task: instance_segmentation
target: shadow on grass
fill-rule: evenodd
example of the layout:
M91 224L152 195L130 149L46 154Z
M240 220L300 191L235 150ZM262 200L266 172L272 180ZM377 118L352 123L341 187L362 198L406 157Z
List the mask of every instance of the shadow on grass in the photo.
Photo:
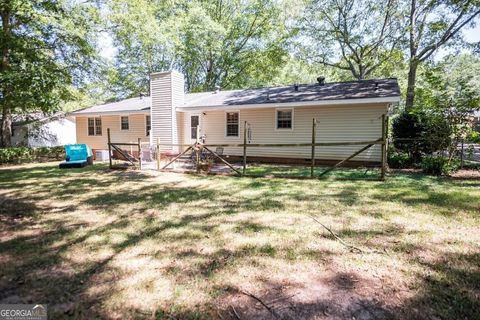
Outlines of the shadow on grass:
M296 182L279 179L260 179L217 177L194 177L195 181L206 181L210 183L193 188L174 183L164 185L157 181L148 186L135 184L152 178L141 173L110 172L102 169L70 172L49 168L44 174L37 167L30 171L21 169L20 173L10 172L14 180L7 182L0 180L19 194L23 185L39 180L52 196L75 198L76 192L98 191L115 184L131 183L132 188L93 194L78 204L92 210L106 211L112 221L100 226L43 218L43 227L35 232L29 230L26 219L58 208L39 207L28 201L38 196L11 197L11 202L0 208L0 212L7 221L13 221L28 232L0 241L0 256L13 258L6 263L0 262L0 268L5 275L0 280L0 301L12 303L42 302L52 305L52 318L107 318L111 316L101 306L110 296L118 292L116 274L122 274L112 262L128 250L143 245L144 241L156 240L166 252L148 253L153 260L171 254L171 262L165 270L167 275L177 279L180 284L203 278L209 281L220 272L243 265L259 268L258 259L274 259L284 263L292 263L297 255L307 255L314 260L321 260L335 253L307 250L301 241L282 246L275 243L247 244L234 249L227 249L222 241L224 234L216 235L220 217L248 210L257 215L281 209L295 210L284 204L288 201L310 201L314 204L325 198L334 197L342 207L354 206L370 190L375 201L390 201L404 203L410 206L422 204L473 211L478 207L472 194L457 195L447 189L437 189L432 178L401 177L383 184L357 183L339 183L332 187L325 182L310 182L304 187ZM254 292L265 301L279 300L271 304L283 319L345 318L368 319L410 318L429 319L432 315L442 318L474 319L479 308L478 296L480 279L478 268L479 253L446 255L444 260L431 262L411 261L434 275L427 278L419 277L419 289L417 294L397 308L379 302L375 292L370 292L366 297L354 292L364 282L359 275L334 274L316 287L312 286L303 298L290 299L291 292L282 292L284 284L265 279L264 291ZM422 249L414 244L394 241L403 237L405 230L393 224L386 224L374 230L339 230L338 234L348 240L355 240L369 247L376 247L374 239L393 252L418 251ZM190 308L174 305L147 313L141 309L129 311L132 318L187 319L218 318L218 313L212 312L211 300L202 305ZM230 302L245 319L260 319L277 318L251 298L244 297ZM276 228L256 221L240 220L230 223L232 232L251 237L263 233L281 232ZM78 246L89 248L93 253L108 248L107 256L99 255L83 264L67 259L65 255ZM189 248L189 244L201 241L208 237L219 238L213 251L203 252ZM232 293L223 287L208 290L222 298ZM237 319L228 306L220 311L223 318ZM166 215L164 209L171 205L179 208L178 214ZM136 209L119 214L117 210L123 206L137 205ZM253 196L248 193L236 198L231 195L253 190L257 192ZM333 194L323 193L330 188L335 188ZM147 210L159 210L152 217ZM92 244L92 238L104 239ZM440 187L448 184L440 180ZM179 246L171 250L172 243Z
M403 303L398 309L399 319L404 315L418 319L433 319L437 318L444 319L478 319L480 307L480 270L479 268L480 252L466 254L456 253L447 254L436 261L421 261L415 257L415 262L426 271L422 274L418 275L418 293L414 296Z
M460 209L475 215L480 214L480 196L476 196L469 191L475 191L475 186L469 181L453 181L449 178L437 177L431 177L419 174L400 174L385 183L373 185L372 186L376 192L372 194L373 199L380 201L401 203L410 206L417 206L424 205L436 207L441 210L431 210L433 212L451 216L456 214ZM462 190L452 189L462 187Z
M40 208L30 199L20 197L8 196L9 195L4 196L0 195L0 222L7 225L12 226L18 223L21 223L21 219L22 220L36 217Z

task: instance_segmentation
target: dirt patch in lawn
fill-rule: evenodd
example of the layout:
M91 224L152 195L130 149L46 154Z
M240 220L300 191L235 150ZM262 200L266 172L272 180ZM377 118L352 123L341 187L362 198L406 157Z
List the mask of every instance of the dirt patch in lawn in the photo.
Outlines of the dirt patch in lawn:
M457 179L476 179L480 180L480 170L459 170L452 174L451 173L451 177Z

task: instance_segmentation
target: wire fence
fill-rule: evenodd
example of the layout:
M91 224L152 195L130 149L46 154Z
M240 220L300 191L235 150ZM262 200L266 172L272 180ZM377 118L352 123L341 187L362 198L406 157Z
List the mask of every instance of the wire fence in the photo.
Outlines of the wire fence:
M456 146L452 147L449 141L439 138L437 140L430 138L396 138L394 139L390 137L388 141L390 147L390 151L405 152L405 148L411 148L418 149L420 153L425 153L425 150L431 150L427 153L437 156L442 156L446 158L450 158L458 161L461 168L471 165L480 165L480 144L464 141L459 142ZM414 150L411 149L406 151L410 153ZM439 149L439 146L442 147L440 151L434 149Z

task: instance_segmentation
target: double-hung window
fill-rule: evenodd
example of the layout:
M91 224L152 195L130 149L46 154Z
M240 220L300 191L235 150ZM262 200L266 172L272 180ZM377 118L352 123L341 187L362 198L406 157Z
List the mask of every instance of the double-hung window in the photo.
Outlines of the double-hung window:
M146 117L146 136L149 136L150 135L151 127L151 117L152 116L148 115Z
M102 134L102 125L101 118L99 117L92 118L94 117L90 118L88 118L88 135L91 136L101 136Z
M121 116L121 130L129 130L129 117L127 116Z
M292 129L293 127L293 109L277 109L276 112L276 129Z
M238 137L239 135L239 112L226 112L226 136L229 137Z
M200 120L199 115L192 115L190 120L191 124L190 123L191 133L191 139L197 139L197 127L199 126L200 122Z

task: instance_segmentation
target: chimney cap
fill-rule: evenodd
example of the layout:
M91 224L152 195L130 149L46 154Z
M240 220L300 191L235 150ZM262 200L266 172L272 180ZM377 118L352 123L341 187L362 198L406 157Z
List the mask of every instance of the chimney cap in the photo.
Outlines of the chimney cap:
M317 80L319 84L320 85L324 85L325 83L325 77L323 76L319 76L318 78L317 76Z
M220 91L221 87L219 85L215 85L214 88L214 93L218 93Z

